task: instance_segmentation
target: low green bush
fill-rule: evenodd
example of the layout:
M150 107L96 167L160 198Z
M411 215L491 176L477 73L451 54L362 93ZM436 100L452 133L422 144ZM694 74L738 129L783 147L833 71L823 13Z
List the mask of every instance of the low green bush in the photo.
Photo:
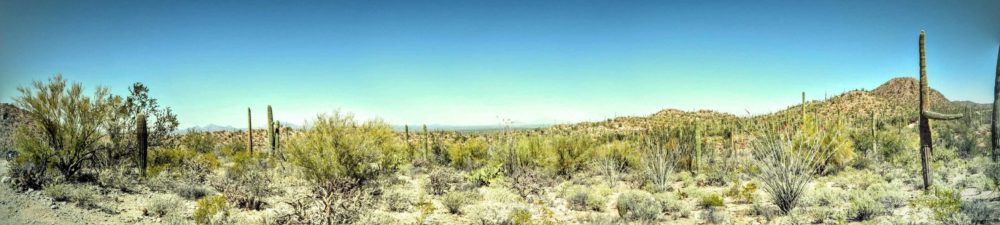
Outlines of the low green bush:
M725 207L724 201L723 197L716 193L711 193L711 194L703 196L699 202L698 206L704 209L707 209L715 207Z
M619 194L616 206L619 216L624 219L634 221L653 221L657 219L662 210L660 205L650 193L638 190L630 190Z
M197 201L193 216L194 221L198 224L218 224L220 216L222 218L228 217L229 211L229 207L225 196L221 195L215 195L202 198Z
M447 209L449 213L455 214L460 213L461 208L476 201L478 197L474 192L453 191L444 194L441 198L441 202Z
M169 214L174 214L182 205L181 200L171 197L165 197L162 196L149 199L145 206L144 213L145 215L150 216L163 217Z
M580 185L573 185L568 187L561 193L562 197L566 199L573 210L586 211L590 210L597 211L603 211L606 202L606 198L591 187Z

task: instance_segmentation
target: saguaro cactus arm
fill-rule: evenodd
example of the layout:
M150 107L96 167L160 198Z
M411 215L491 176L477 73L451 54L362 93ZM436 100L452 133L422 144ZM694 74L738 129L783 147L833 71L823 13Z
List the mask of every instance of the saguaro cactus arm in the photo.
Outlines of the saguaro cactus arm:
M946 114L930 111L924 111L920 114L925 117L929 119L940 120L953 120L962 118L964 116L961 114Z

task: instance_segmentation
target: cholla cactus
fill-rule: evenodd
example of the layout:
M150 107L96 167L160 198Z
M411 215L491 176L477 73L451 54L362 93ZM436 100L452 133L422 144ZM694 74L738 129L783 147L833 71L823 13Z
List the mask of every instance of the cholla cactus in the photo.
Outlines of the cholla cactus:
M930 111L930 100L928 96L930 89L928 86L928 81L926 71L925 42L925 34L922 30L919 37L919 57L920 71L919 108L920 112L919 121L919 134L921 148L920 148L922 172L922 176L924 183L924 189L927 190L932 186L930 159L933 149L930 120L932 119L939 120L954 120L962 117L962 114L946 114Z

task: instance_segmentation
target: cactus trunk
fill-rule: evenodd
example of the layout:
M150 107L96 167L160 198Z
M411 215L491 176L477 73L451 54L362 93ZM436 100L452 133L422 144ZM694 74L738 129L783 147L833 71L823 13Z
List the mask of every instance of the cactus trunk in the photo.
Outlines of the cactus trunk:
M430 148L430 144L429 135L426 124L424 124L422 128L423 128L424 140L424 149L423 154L424 160L426 160Z
M267 130L268 139L270 150L271 150L273 154L277 149L274 126L272 110L272 106L268 105L267 110L267 124L268 132Z
M699 162L701 161L702 151L701 133L700 124L697 123L695 124L694 139L695 157L694 157L692 165L692 170L697 172L699 168Z
M919 107L919 127L920 151L923 183L925 191L929 189L933 184L931 176L932 172L930 166L933 153L933 148L930 119L941 120L951 120L961 118L962 114L945 114L934 112L930 110L929 94L931 90L928 85L928 80L926 72L925 41L925 34L922 30L919 37L919 52L920 56L919 61L920 68Z
M145 177L146 173L148 154L148 132L146 122L146 117L143 113L136 116L136 130L138 161L140 173L141 177Z
M878 152L878 142L879 144L877 132L878 119L876 111L872 111L871 120L871 126L870 130L872 138L872 141L871 154L874 154Z
M998 162L998 154L1000 154L1000 136L997 132L1000 128L1000 124L998 124L998 120L1000 120L1000 102L997 101L1000 100L1000 49L998 49L997 64L995 79L994 99L991 123L991 131L992 157L994 162Z
M248 120L248 124L247 138L248 140L247 145L247 149L251 154L253 151L253 135L251 117L252 119L250 107L249 109L249 106L247 110Z

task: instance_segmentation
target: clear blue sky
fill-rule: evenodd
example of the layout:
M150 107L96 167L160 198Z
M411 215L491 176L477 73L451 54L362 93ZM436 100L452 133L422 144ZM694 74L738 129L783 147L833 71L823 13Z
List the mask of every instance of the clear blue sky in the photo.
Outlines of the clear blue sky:
M626 115L647 115L664 108L710 109L734 113L773 111L797 102L801 90L813 99L857 88L871 89L892 77L917 75L917 34L927 29L930 84L953 99L991 102L998 43L1000 39L1000 1L677 1L369 1L329 2L272 1L255 3L241 1L193 2L140 0L111 2L81 1L0 1L0 102L10 102L18 87L59 73L90 88L104 85L124 95L130 82L145 82L161 103L174 109L184 127L214 124L244 126L246 106L254 108L256 124L263 124L265 105L274 105L277 119L300 124L320 113L338 110L352 112L362 118L382 118L393 124L490 125L506 118L522 124L577 122Z

